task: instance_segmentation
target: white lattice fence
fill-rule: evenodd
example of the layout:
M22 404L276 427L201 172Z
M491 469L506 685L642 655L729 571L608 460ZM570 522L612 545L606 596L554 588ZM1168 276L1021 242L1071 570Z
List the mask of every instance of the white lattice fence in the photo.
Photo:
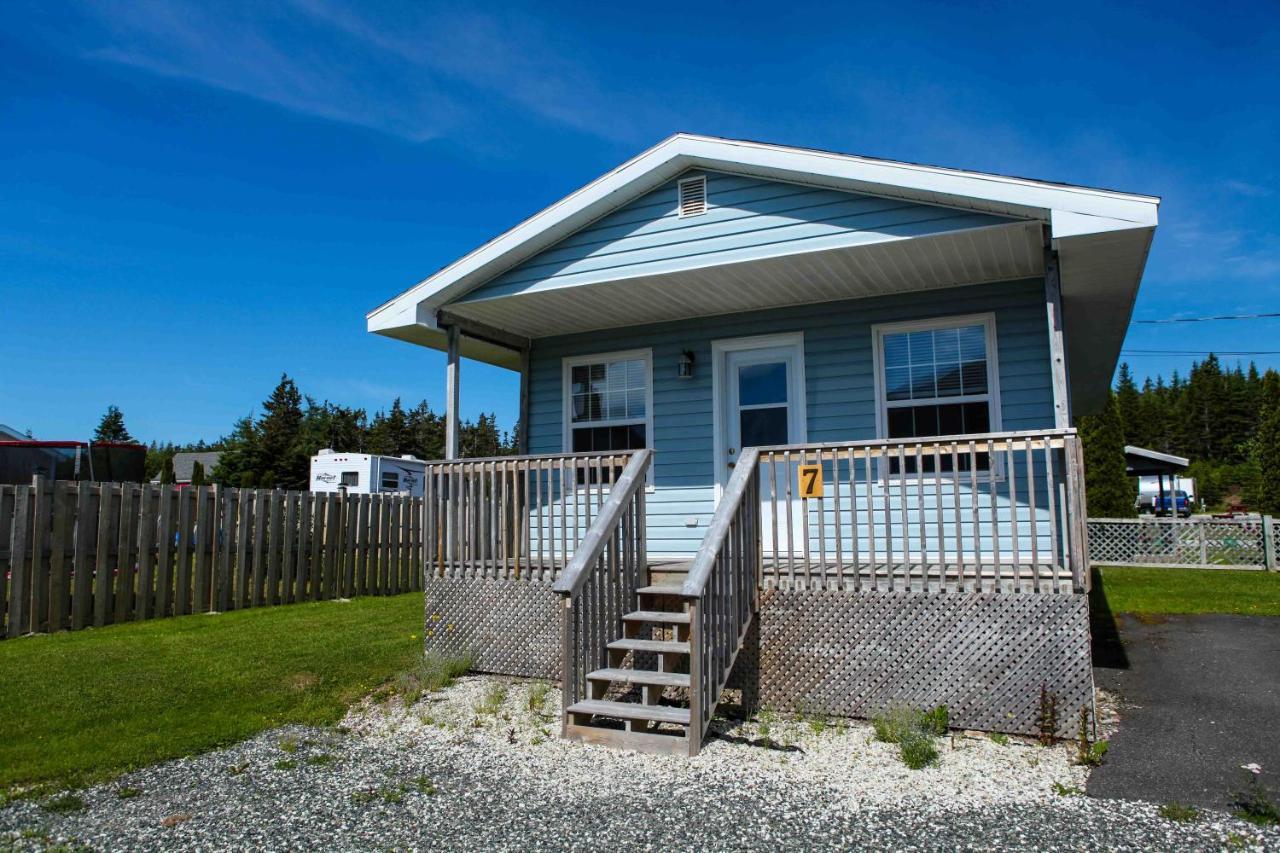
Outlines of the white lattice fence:
M1275 526L1271 518L1184 520L1172 519L1089 519L1088 525L1090 563L1105 565L1255 569L1261 570L1275 565Z

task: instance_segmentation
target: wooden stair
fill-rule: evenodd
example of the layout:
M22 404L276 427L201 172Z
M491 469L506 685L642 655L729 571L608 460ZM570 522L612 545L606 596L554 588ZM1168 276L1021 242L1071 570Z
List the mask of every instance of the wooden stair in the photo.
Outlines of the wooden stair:
M606 644L609 666L586 674L590 697L569 706L563 732L570 739L653 753L688 754L691 715L688 702L690 637L690 615L680 586L658 584L637 589L638 608L621 616L622 636Z

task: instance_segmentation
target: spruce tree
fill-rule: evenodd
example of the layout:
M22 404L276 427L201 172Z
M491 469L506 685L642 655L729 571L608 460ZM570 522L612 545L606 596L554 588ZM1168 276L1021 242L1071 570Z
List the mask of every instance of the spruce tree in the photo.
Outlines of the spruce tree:
M202 486L206 483L204 466L198 461L193 461L190 485L195 486Z
M1280 513L1280 374L1270 369L1261 381L1259 394L1260 410L1258 426L1251 443L1252 458L1257 468L1259 480L1257 490L1257 509L1265 513Z
M1080 418L1079 430L1083 446L1087 508L1090 517L1129 517L1135 514L1134 502L1136 494L1133 482L1126 472L1124 452L1125 440L1115 394L1109 391L1105 405L1098 413Z
M283 373L281 380L263 405L263 414L258 424L260 458L262 467L255 471L257 486L301 490L306 488L308 476L308 458L303 452L300 440L303 416L301 395L292 379Z
M114 405L109 405L98 425L93 436L93 442L113 442L130 443L135 441L128 431L125 425L123 416L119 408Z
M1127 363L1122 363L1119 368L1119 374L1116 389L1116 401L1126 443L1138 446L1145 446L1148 439L1146 425L1141 412L1141 395Z
M174 484L176 479L173 462L173 455L168 455L163 460L160 472L160 484Z

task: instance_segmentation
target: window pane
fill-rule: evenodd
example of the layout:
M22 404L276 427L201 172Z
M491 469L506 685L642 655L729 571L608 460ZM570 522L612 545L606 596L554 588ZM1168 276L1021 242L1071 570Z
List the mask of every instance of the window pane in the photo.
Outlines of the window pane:
M986 394L988 389L987 378L987 365L985 361L965 362L962 367L963 389L963 394Z
M913 410L908 407L888 409L888 438L905 438L914 436L914 425Z
M886 394L888 400L903 400L910 399L910 369L905 367L891 368L886 370Z
M985 327L981 325L963 327L959 329L961 356L963 361L986 359L985 342Z
M907 334L888 334L883 337L884 362L885 368L905 367L909 364Z
M952 328L935 330L934 337L935 358L939 363L950 362L956 362L960 361L959 338L959 329Z
M604 417L613 420L620 420L627 418L627 402L626 391L621 389L611 389L607 396L607 408Z
M627 428L629 432L626 449L641 449L647 446L646 437L646 426L642 424L634 424Z
M642 360L633 360L625 363L627 371L627 389L643 389L645 386L645 362Z
M933 333L929 331L909 333L910 347L910 360L912 365L931 364L933 360Z
M740 414L740 440L743 447L758 447L788 443L788 407L783 406L773 408L742 410Z
M959 435L971 431L966 428L962 405L946 405L939 407L939 430L938 435Z
M934 369L932 364L918 365L913 362L911 369L911 399L931 398L935 396Z
M966 433L981 433L990 432L990 418L989 407L987 403L972 403L964 405L964 424Z
M593 364L589 366L591 389L593 391L600 392L606 390L607 365L603 364Z
M571 393L576 395L585 393L588 389L589 381L589 366L585 365L573 366L571 373Z
M940 397L959 396L962 392L960 364L955 364L938 364L936 371L936 394Z
M740 367L738 373L740 405L754 405L774 403L785 403L787 399L787 362L772 362L768 363L748 365Z

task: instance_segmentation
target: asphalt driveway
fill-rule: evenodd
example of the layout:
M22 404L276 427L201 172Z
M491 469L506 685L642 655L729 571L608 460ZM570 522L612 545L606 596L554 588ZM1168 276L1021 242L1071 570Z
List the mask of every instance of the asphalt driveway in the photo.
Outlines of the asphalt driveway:
M1264 770L1258 780L1280 794L1280 618L1208 614L1144 617L1119 615L1114 625L1122 647L1095 626L1095 676L1098 686L1121 697L1121 727L1111 742L1106 763L1091 775L1086 792L1095 797L1166 802L1172 801L1222 809L1229 808L1233 793L1244 788L1248 780L1240 765L1257 762Z

